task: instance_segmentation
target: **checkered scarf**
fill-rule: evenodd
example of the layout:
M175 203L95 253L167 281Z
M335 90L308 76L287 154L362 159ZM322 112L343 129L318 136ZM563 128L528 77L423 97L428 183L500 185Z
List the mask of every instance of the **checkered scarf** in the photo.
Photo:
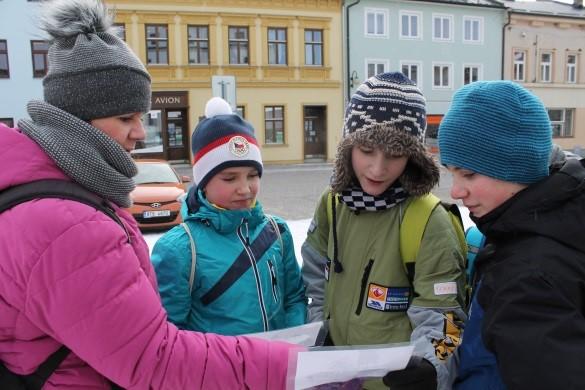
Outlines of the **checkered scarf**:
M407 199L409 195L399 183L397 181L385 191L385 192L378 196L373 196L364 192L362 188L358 186L353 186L349 188L342 190L340 194L340 201L347 205L352 211L377 211L391 208L403 201Z

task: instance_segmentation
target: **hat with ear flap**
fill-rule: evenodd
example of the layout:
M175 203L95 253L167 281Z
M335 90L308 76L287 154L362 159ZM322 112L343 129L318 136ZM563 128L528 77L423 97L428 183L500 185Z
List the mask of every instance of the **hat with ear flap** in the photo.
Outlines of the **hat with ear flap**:
M198 188L204 189L211 178L220 171L229 167L248 166L256 168L259 174L262 175L263 167L260 149L254 134L254 129L251 124L233 112L229 104L224 100L218 97L214 97L207 102L205 109L205 118L199 122L195 129L192 137L193 169L194 182Z
M399 178L401 186L411 195L418 196L428 193L438 183L439 169L432 157L428 155L424 146L424 137L427 125L426 114L426 101L416 84L400 72L391 72L373 76L360 85L352 96L345 112L344 137L338 146L331 183L332 191L339 192L358 183L352 168L351 153L354 146L360 145L380 149L387 155L395 157L408 156L407 166Z

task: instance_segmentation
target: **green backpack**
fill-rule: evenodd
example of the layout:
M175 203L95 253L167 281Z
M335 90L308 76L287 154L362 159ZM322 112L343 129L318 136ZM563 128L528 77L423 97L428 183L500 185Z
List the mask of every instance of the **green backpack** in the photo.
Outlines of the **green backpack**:
M405 211L400 228L400 249L402 260L406 270L409 280L412 284L414 277L415 264L418 253L425 229L431 214L436 207L440 205L446 209L457 236L462 257L465 258L468 250L461 216L458 207L454 204L450 204L442 203L438 197L430 193L423 196L414 198L409 204ZM327 199L327 215L330 227L332 223L332 193L329 191ZM339 201L335 196L335 206Z

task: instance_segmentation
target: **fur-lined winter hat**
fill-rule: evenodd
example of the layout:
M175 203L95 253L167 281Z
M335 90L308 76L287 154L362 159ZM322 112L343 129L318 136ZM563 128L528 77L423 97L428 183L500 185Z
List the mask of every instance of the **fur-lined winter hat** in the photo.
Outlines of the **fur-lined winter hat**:
M145 67L124 41L119 38L112 26L113 18L104 4L99 0L54 0L44 2L41 17L41 28L48 33L50 42L48 53L48 72L43 81L45 101L85 121L129 113L149 111L151 102L151 79Z
M387 155L398 157L405 156L409 158L407 165L399 180L403 188L411 195L418 196L428 193L439 181L439 169L435 162L427 153L424 146L424 136L426 128L426 102L421 92L413 82L401 73L394 72L376 75L365 81L352 96L345 113L344 137L338 146L331 185L334 192L340 192L356 182L351 161L351 152L354 145L361 145L380 148Z
M232 112L230 105L224 100L218 97L214 97L207 102L205 109L205 118L196 127L192 137L193 169L194 182L198 188L203 189L214 175L226 168L237 166L250 166L256 168L261 177L263 166L260 150L251 124Z

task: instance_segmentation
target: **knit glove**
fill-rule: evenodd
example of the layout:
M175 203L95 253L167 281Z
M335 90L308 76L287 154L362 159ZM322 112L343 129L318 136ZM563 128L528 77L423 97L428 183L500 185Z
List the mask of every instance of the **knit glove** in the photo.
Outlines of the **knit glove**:
M405 369L397 371L391 371L383 377L383 383L392 390L436 390L437 386L437 375L434 366L427 360L419 356L415 356L413 355L409 361Z

